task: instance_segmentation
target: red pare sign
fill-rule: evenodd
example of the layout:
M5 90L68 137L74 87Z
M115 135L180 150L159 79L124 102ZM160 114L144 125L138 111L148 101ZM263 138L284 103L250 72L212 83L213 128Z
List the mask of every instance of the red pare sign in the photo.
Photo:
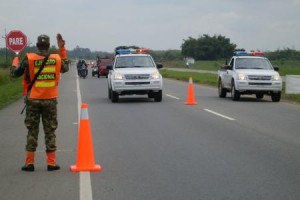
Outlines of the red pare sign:
M18 53L24 49L27 45L27 36L25 34L18 30L13 30L15 31L10 31L6 36L6 44L8 48L16 53Z

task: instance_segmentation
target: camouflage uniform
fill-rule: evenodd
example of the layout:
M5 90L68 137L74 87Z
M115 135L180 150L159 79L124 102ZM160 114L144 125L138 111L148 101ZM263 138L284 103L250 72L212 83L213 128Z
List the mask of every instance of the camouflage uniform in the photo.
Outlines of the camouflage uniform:
M57 127L58 122L57 121L57 99L49 99L43 100L35 99L31 99L26 102L27 106L25 124L28 130L27 140L26 151L35 152L38 142L38 138L40 118L42 117L42 121L44 129L46 150L47 152L56 151L56 138L55 131Z
M25 99L26 107L27 105L26 111L25 124L28 130L27 139L26 150L31 160L27 163L26 159L26 165L21 170L28 171L34 171L34 156L29 154L33 154L36 150L38 143L39 126L40 122L40 118L42 118L43 127L45 135L45 142L47 155L50 155L48 159L48 170L50 171L59 169L59 166L55 168L55 162L56 140L55 129L56 131L58 123L57 120L57 98L47 99L32 99L28 98L29 94ZM25 57L17 68L11 67L11 75L15 77L19 77L25 73L25 79L27 83L31 83L29 72L29 68L28 59L29 58ZM38 55L45 56L48 54L49 46L50 44L48 35L40 35L38 38L37 44L39 51ZM66 73L69 69L69 62L66 58L62 58L61 73ZM28 163L33 165L28 167ZM54 168L50 166L53 164ZM41 45L47 45L45 47Z

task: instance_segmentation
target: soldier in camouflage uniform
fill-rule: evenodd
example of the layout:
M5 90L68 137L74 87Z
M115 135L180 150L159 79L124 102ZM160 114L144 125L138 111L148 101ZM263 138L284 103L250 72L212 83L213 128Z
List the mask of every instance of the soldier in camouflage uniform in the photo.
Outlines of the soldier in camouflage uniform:
M11 66L11 76L18 77L24 74L24 78L23 82L24 88L24 94L26 95L25 102L27 106L26 111L25 124L28 130L26 149L27 152L26 157L25 164L22 168L23 171L34 171L34 154L38 144L38 140L40 117L42 120L45 136L45 140L47 160L47 170L51 171L60 169L60 166L56 164L56 138L55 131L58 125L57 118L57 107L58 85L60 74L69 71L69 62L67 58L66 50L64 46L65 42L60 34L57 34L57 42L59 49L59 55L57 54L49 54L50 38L46 35L39 35L37 42L38 54L27 54L18 66ZM49 57L41 73L38 77L30 91L27 91L27 87L34 77L37 70L41 64L40 63L48 53Z

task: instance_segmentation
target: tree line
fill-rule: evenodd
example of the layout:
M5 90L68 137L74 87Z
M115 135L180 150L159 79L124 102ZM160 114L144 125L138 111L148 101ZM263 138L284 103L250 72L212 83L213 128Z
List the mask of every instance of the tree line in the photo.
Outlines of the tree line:
M226 36L218 35L211 36L204 34L198 38L194 38L190 37L184 41L181 47L181 52L184 57L191 57L197 60L217 60L229 58L233 55L233 51L238 50L245 50L242 48L237 49L237 44L231 43L230 39L225 37ZM284 49L279 49L275 51L271 51L265 52L266 57L267 57L271 60L300 60L300 52L294 49L286 48Z
M150 53L156 61L167 61L182 60L186 58L193 58L196 60L214 60L227 59L231 57L234 51L237 47L237 45L231 42L229 38L221 35L215 35L211 36L207 34L203 34L197 38L189 37L187 39L183 39L183 42L180 50L175 50L171 49L167 50L151 50ZM70 59L85 59L94 60L98 57L113 57L115 53L111 52L97 51L92 51L88 48L83 48L78 46L72 50L68 50L68 55ZM288 48L283 49L279 49L275 51L265 52L267 57L271 60L300 60L300 52L294 49ZM0 65L3 65L3 58L7 57L8 63L14 58L14 53L9 50L5 48L0 48L0 57L2 57ZM22 57L28 52L37 52L37 48L34 46L28 46L21 52L20 56ZM50 51L52 53L57 53L58 51L55 46L51 46Z

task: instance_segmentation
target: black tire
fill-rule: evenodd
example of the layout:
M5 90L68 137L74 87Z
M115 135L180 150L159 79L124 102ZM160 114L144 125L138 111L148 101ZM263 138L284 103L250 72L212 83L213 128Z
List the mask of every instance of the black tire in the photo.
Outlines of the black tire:
M263 99L264 95L263 93L257 93L256 96L257 99Z
M239 91L235 89L235 85L233 81L232 83L231 90L231 97L233 101L238 101L240 98L240 92Z
M279 93L273 93L271 94L271 98L273 102L279 102L281 98L281 92L277 92Z
M220 79L218 82L218 94L220 98L225 98L227 94L227 91L224 87L223 89L222 82Z
M154 98L154 93L153 92L149 92L148 94L148 98Z
M161 102L162 100L162 90L159 91L154 93L154 101L157 102Z
M108 98L111 99L111 90L108 86Z
M112 90L111 91L111 100L113 103L118 102L119 98L119 94Z

